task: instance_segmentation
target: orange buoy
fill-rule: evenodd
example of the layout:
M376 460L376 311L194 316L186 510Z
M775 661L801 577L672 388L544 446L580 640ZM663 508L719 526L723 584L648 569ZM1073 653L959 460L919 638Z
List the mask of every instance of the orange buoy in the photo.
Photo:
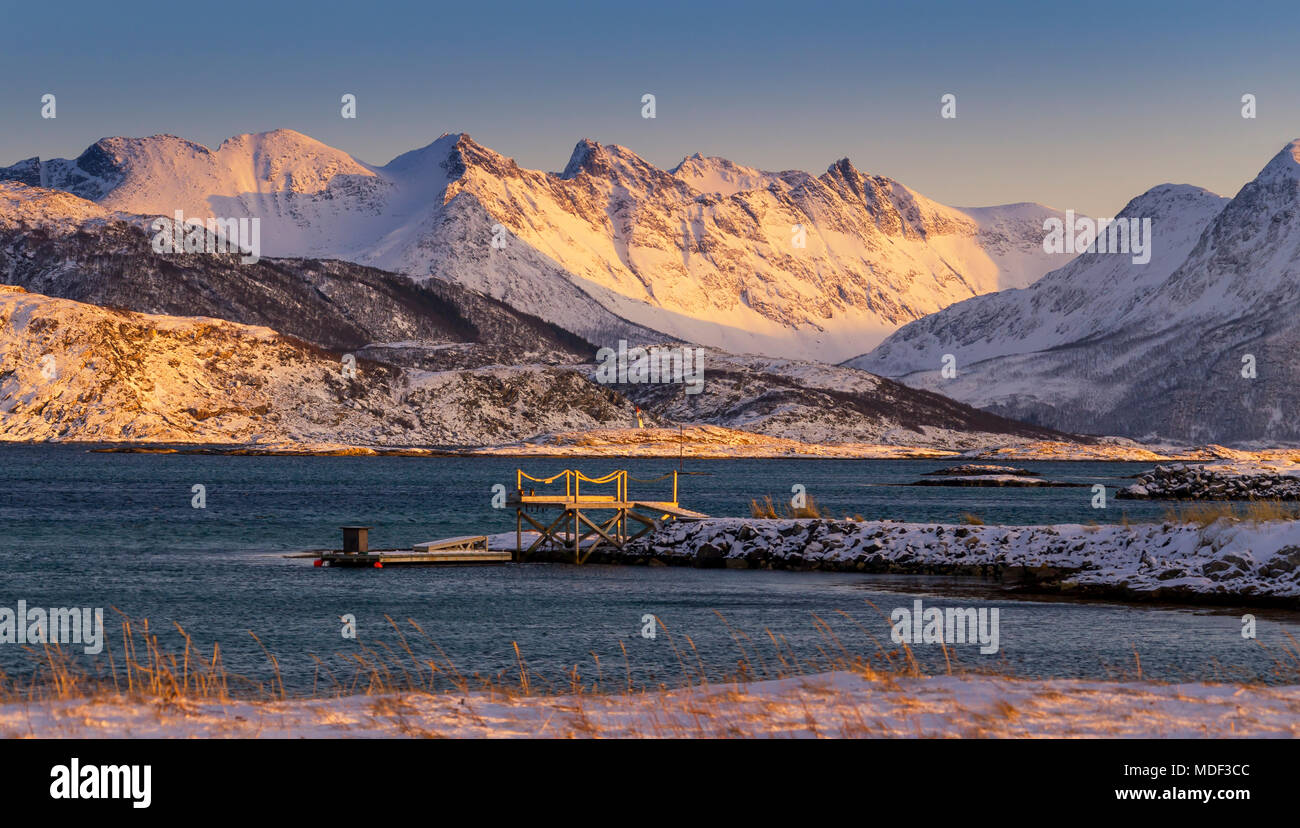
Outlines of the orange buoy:
M323 559L316 559L313 565L316 567L322 567L324 562Z
M374 568L383 568L383 563L380 561L376 561L374 564Z

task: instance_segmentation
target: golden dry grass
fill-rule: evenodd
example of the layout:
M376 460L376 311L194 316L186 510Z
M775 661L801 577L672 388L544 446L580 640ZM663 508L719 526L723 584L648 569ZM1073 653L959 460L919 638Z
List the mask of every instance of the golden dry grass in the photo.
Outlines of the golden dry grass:
M1258 523L1281 520L1296 520L1300 515L1300 503L1261 499L1242 502L1222 501L1177 503L1167 508L1164 513L1164 522L1196 525L1202 527L1208 526L1222 519L1238 522Z
M834 693L822 682L830 671L850 672L897 696L891 700L900 711L935 703L908 698L902 680L927 676L908 644L892 645L884 612L868 601L883 623L867 625L838 610L837 627L815 614L810 617L818 641L811 651L797 652L782 635L768 629L752 637L717 615L737 647L735 666L717 670L706 665L691 637L657 623L680 669L675 681L636 687L630 671L606 670L596 657L594 669L585 675L578 665L551 675L532 667L517 644L514 648L516 674L491 677L463 673L413 619L401 625L388 618L398 643L361 643L343 659L348 669L332 668L313 654L317 673L310 692L288 693L276 658L251 631L267 662L261 678L232 674L223 666L222 647L200 648L179 625L174 625L184 644L174 653L164 649L149 622L121 616L121 628L104 637L109 672L93 676L56 645L26 648L35 663L31 674L19 679L0 673L0 702L143 700L164 716L185 717L199 703L233 704L251 701L275 704L289 700L319 700L350 696L372 697L370 711L411 737L443 736L419 699L457 700L456 717L486 729L490 725L474 711L475 699L512 703L541 698L564 718L563 736L606 736L593 711L623 698L645 707L649 693L690 688L707 692L691 697L681 716L651 721L649 735L664 737L739 736L755 733L774 701L749 694L748 681L798 678L802 704L825 704ZM1300 643L1288 636L1288 644L1268 650L1278 682L1300 682ZM971 717L975 726L995 733L1033 712L998 700L990 710ZM836 710L843 734L886 735L885 723L866 721L857 710ZM1009 676L1005 665L975 670L962 665L948 647L939 671L950 676ZM1119 680L1142 678L1137 652ZM849 634L872 642L866 648L846 642ZM1043 702L1061 698L1055 690L1042 695ZM810 733L820 726L810 713L807 724Z
M760 519L834 519L832 512L820 510L813 497L808 495L803 506L799 507L783 504L779 512L770 496L764 496L762 502L756 499L751 499L751 516ZM845 520L851 519L846 516Z

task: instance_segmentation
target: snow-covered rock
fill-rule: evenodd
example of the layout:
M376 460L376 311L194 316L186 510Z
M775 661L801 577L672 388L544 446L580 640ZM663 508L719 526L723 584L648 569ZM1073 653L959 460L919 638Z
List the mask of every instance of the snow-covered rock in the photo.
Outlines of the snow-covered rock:
M1217 463L1160 465L1140 475L1137 483L1123 489L1117 495L1122 498L1141 499L1213 500L1300 500L1300 463L1287 459L1233 461Z
M597 550L591 558L629 563L659 562L703 566L972 574L985 575L1042 589L1143 598L1226 600L1300 605L1300 521L1236 522L1222 520L1205 527L1185 524L1011 526L915 524L888 521L778 520L726 518L671 523L622 550Z

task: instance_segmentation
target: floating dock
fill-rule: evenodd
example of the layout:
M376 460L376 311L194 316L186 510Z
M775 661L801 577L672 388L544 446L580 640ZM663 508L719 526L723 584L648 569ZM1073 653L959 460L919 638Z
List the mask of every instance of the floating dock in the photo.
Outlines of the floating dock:
M321 553L315 565L382 568L394 565L431 565L501 563L511 561L513 556L509 550L490 550L487 535L459 537L417 544L410 550L383 550L333 551Z

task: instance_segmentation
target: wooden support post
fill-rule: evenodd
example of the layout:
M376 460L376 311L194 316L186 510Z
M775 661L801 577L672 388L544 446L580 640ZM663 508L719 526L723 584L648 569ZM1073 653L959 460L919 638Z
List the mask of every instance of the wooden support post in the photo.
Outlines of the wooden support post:
M566 517L568 511L563 511L549 525L544 527L529 515L523 513L522 517L540 532L539 538L533 542L523 555L524 559L543 543L548 543L549 546L562 548L563 544L554 536L553 531Z

